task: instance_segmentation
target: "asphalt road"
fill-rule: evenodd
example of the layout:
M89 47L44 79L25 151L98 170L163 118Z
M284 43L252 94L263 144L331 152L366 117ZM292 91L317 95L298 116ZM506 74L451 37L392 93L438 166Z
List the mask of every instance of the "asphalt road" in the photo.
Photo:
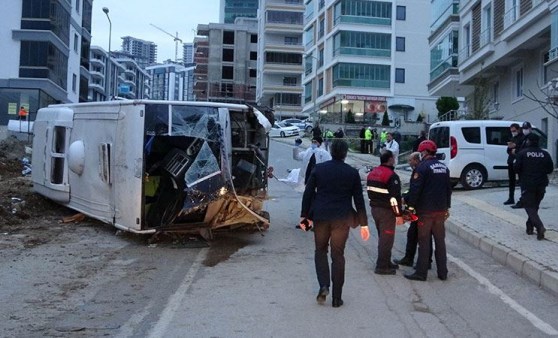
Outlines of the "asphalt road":
M558 299L527 281L455 236L448 234L449 276L448 281L439 281L432 272L427 282L408 281L401 274L412 269L404 267L394 276L381 276L373 274L377 241L375 231L367 243L361 240L357 229L351 231L346 251L347 267L342 308L331 308L329 297L325 305L318 305L315 300L317 289L313 260L313 236L293 228L298 221L301 196L291 185L271 179L266 207L271 216L271 228L262 236L257 233L238 233L221 236L209 247L196 242L149 245L140 237L119 233L98 223L84 224L55 241L29 249L1 250L0 255L0 297L0 336L42 337L47 336L87 337L94 336L129 337L387 337L540 337L558 334ZM296 168L301 163L292 160L291 145L272 141L270 164L274 166L276 175L286 177L288 168ZM405 244L405 227L398 227L393 257L401 257ZM457 190L456 195L469 193Z

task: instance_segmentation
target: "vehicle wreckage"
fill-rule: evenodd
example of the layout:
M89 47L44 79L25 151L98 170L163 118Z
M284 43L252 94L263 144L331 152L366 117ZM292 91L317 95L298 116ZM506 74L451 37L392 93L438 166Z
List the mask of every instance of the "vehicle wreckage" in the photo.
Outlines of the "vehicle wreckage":
M267 133L274 122L271 111L264 114L255 108L246 105L202 102L184 102L137 100L118 101L53 105L39 110L34 125L32 176L34 190L44 196L88 216L113 225L117 228L135 233L152 233L172 231L200 233L205 237L211 237L212 231L218 229L235 229L248 226L267 230L270 216L263 209L263 201L267 196L269 139Z

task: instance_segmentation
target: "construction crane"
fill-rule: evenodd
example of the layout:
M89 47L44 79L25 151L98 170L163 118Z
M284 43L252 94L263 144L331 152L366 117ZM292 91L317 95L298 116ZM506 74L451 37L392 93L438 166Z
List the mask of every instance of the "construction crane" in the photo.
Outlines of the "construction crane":
M168 32L154 24L150 23L150 25L164 33L172 37L175 42L175 62L178 62L178 51L179 41L182 45L183 41L178 37L178 32L174 35Z

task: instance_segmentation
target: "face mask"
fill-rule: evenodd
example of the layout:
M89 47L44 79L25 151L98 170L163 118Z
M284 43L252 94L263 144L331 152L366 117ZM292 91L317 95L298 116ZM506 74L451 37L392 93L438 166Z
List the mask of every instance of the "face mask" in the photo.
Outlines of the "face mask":
M524 135L529 135L530 134L530 130L528 129L522 129Z
M312 144L311 147L312 149L316 149L317 147L317 145L316 144Z
M511 134L514 138L515 137L518 135L518 132L511 132Z

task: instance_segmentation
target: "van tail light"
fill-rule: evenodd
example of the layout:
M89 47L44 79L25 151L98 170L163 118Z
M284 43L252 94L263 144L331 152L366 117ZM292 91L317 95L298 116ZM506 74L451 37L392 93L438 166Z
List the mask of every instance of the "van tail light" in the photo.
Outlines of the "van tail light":
M457 142L455 138L456 137L451 136L450 139L450 159L453 159L457 154L458 150L457 146Z

